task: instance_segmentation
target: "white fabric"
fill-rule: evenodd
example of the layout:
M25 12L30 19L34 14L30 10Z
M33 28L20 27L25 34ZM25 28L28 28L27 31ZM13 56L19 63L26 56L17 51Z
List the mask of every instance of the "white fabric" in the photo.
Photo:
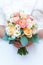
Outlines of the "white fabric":
M34 44L27 48L29 52L29 54L25 56L21 56L17 54L17 48L12 45L10 45L9 46L8 41L3 41L5 40L0 39L0 65L43 65L43 40L39 40L39 43L38 44ZM0 21L0 25L1 25L5 24L3 23L7 21L5 20L8 19L11 13L15 11L24 10L26 11L24 12L29 12L27 13L31 14L31 12L33 9L35 5L36 0L6 0L0 0L0 8L3 8L1 9L0 10L0 11L6 14L3 15L2 13L2 16L0 12L0 19L1 17ZM43 7L43 1L43 0L40 0L40 2L41 4L42 2L42 4L36 5L36 9L37 8L40 9L38 8L43 9L40 7ZM41 28L43 28L43 21L39 23ZM39 4L39 0L38 0L37 0L38 1L37 4L38 2ZM2 11L2 9L3 9L3 10ZM5 12L3 12L3 11L4 11ZM3 18L3 16L4 16L4 17Z

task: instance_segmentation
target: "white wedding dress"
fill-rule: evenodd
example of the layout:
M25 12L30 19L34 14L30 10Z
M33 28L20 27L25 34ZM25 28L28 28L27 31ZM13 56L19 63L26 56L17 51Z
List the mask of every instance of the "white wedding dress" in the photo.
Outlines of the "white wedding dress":
M0 39L0 65L43 65L43 39L42 40L39 40L39 43L35 43L27 48L28 51L29 51L29 54L25 56L21 56L17 54L17 48L13 46L12 44L10 45L10 44L8 44L8 41L4 41L4 40ZM36 0L0 0L0 25L5 25L4 23L5 23L6 21L9 17L11 13L15 12L15 11L24 10L27 13L31 14L32 10L35 9L34 6L35 6L35 2L36 2ZM35 16L34 14L38 14L38 15L35 15L38 16L38 24L39 24L39 29L43 29L43 18L40 19L40 17L38 15L42 16L42 14L40 15L40 12L37 11L31 15ZM40 7L43 6L43 4L38 4L43 2L43 0L38 2L37 6L36 6L36 9L41 9L42 10L43 8ZM39 19L40 19L40 20Z

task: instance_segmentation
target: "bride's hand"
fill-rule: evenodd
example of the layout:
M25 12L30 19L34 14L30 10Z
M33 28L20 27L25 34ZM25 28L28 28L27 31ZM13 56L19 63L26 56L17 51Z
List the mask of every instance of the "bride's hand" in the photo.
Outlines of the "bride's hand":
M0 37L1 39L4 35L4 31L5 27L2 25L0 25Z

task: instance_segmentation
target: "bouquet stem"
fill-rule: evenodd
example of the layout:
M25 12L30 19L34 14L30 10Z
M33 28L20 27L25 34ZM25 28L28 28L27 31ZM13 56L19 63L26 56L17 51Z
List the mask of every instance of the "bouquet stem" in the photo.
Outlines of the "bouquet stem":
M20 48L19 48L17 53L21 55L25 55L29 53L28 52L26 48L27 47L22 47Z

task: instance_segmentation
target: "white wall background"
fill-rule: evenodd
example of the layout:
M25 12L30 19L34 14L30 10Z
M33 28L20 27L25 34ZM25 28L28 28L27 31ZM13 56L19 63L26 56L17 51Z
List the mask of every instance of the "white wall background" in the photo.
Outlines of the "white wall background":
M32 46L28 47L29 54L25 56L21 56L17 54L17 48L12 45L10 45L9 46L8 41L3 41L5 40L0 39L0 65L43 65L43 39L38 41L40 42L38 44L36 43L35 45L35 42ZM32 10L34 9L38 9L43 10L43 0L0 0L0 23L1 25L4 24L5 20L6 22L6 18L8 19L11 13L15 11L23 10L28 13L31 14ZM39 27L43 28L43 19L42 22L40 20L41 24L40 22L41 26ZM37 4L37 5L36 6L36 4ZM3 13L4 13L4 14L3 15ZM5 17L5 16L6 16L7 17Z

